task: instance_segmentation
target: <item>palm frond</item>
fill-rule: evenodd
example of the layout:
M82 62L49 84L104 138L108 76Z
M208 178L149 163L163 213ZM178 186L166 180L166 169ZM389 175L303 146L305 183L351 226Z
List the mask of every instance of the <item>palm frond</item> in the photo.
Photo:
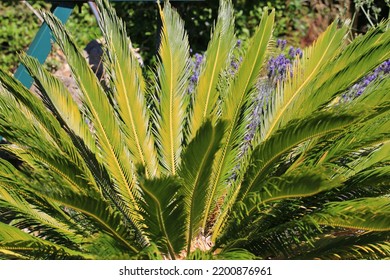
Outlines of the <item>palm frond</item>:
M181 187L181 183L176 178L172 177L153 179L142 179L141 175L140 187L142 191L142 195L140 199L140 213L144 219L145 229L145 233L150 239L155 241L159 249L163 253L168 254L173 259L175 259L177 254L183 249L186 240L185 233L186 217L184 209L184 201L182 196L179 196L178 192Z
M211 117L216 107L219 95L217 88L217 85L220 79L221 72L225 66L227 60L235 43L234 38L234 32L233 23L234 19L233 12L234 12L231 1L220 1L220 5L217 22L206 52L204 56L204 65L199 76L199 81L194 94L192 114L190 117L190 140L195 136L198 129L200 128L204 121Z
M110 235L129 250L135 254L140 251L140 246L135 240L130 240L129 232L129 228L123 224L122 217L118 211L113 210L111 206L103 199L89 197L69 191L65 192L47 192L40 190L35 190L41 193L41 195L74 210L82 213L89 217L93 221L94 221L99 228ZM134 239L133 235L130 239Z
M256 190L249 192L243 200L236 203L228 216L229 220L219 233L213 236L213 241L220 235L218 243L225 243L229 240L243 238L242 234L247 235L252 231L248 230L238 231L238 228L246 229L252 227L258 223L265 227L266 222L260 222L261 218L267 216L267 211L271 211L270 209L277 208L273 205L275 201L286 201L294 199L314 196L319 193L327 191L339 186L342 182L339 180L331 180L328 176L326 170L322 168L315 170L302 167L292 172L287 173L279 177L264 178L263 182L256 186ZM280 223L283 218L287 218L287 214L278 220ZM290 214L294 213L290 210Z
M344 49L345 50L329 62L316 77L316 80L308 87L310 99L302 95L297 103L299 106L294 107L294 112L301 116L309 115L318 108L325 105L329 102L338 94L343 92L366 75L381 63L390 58L390 52L388 47L390 43L390 31L386 26L386 22L382 22L377 28L371 30L360 38L356 39Z
M307 217L312 220L317 224L330 226L364 230L371 231L390 231L390 199L387 197L375 197L373 198L365 198L339 202L331 202L325 205L324 209Z
M85 120L76 102L69 91L61 81L49 73L35 58L26 55L22 57L22 62L34 79L40 92L40 97L46 106L57 118L61 124L64 124L79 137L81 138L91 152L96 152L96 147L95 140L88 126L86 125Z
M132 160L135 165L142 164L146 169L147 174L154 177L157 173L157 155L154 146L153 136L149 128L149 117L145 97L145 83L142 74L142 70L140 65L131 48L131 43L127 36L126 30L123 22L117 17L114 9L110 7L107 1L97 1L101 20L99 24L104 36L106 47L106 68L110 78L110 89L113 93L117 108L115 108L122 122L119 123L122 130L125 136L127 146L132 156Z
M345 127L352 124L360 117L363 112L348 113L342 112L334 112L328 111L315 114L309 118L292 122L285 127L285 129L281 130L266 141L260 144L253 152L251 162L244 179L239 193L238 200L244 199L247 193L255 189L257 185L258 187L282 155L295 146L304 141L315 138L329 135L332 133L339 132Z
M214 257L214 259L225 260L254 260L258 258L254 255L254 254L247 250L240 248L227 248L227 249L220 251L216 257Z
M156 140L160 157L160 162L167 172L173 175L177 174L177 168L180 163L180 156L184 139L184 129L189 98L187 92L187 86L189 75L189 47L187 35L184 29L184 23L180 18L176 11L172 8L169 2L165 2L163 11L159 5L162 24L161 39L161 43L159 51L159 62L157 68L157 74L158 84L155 99L157 111L154 116L156 129Z
M254 193L249 193L245 199L244 204L250 203L254 208L250 208L246 207L248 212L249 213L260 204L268 203L276 200L293 198L311 196L323 191L328 190L340 185L341 182L336 180L331 180L327 175L325 169L316 170L312 170L305 168L300 168L300 169L287 173L280 177L272 177L259 186L256 186L257 191Z
M77 104L63 84L56 78L50 74L33 58L25 56L23 62L30 73L35 79L38 84L42 100L46 106L53 114L68 134L76 148L81 159L75 163L71 162L64 164L64 159L59 158L56 152L50 154L47 149L51 146L47 144L37 134L32 137L34 141L39 143L44 150L28 150L32 157L22 156L23 160L33 166L39 167L43 161L52 166L55 173L68 180L71 185L78 186L79 192L84 192L92 186L95 186L99 192L102 190L121 211L128 221L132 220L129 216L127 208L122 202L117 200L115 192L111 187L111 180L104 167L98 160L96 156L96 140L85 122L86 115L82 116ZM16 124L17 130L10 128L4 130L6 134L10 131L21 131L21 124ZM21 144L21 133L11 139ZM35 121L25 121L24 124L33 123ZM33 147L30 141L26 146ZM10 114L7 115L6 120L10 120ZM11 102L8 98L7 103ZM65 166L69 168L60 168ZM80 168L81 170L76 169L76 167ZM40 170L45 172L48 170ZM90 191L89 195L93 195Z
M266 11L263 16L260 24L254 35L251 39L247 52L244 57L235 79L229 88L222 106L222 120L227 121L228 125L221 150L215 161L213 183L211 189L211 198L206 207L206 215L202 223L202 227L205 228L209 216L214 209L216 201L225 191L224 187L228 178L232 175L237 164L240 144L243 140L245 134L248 118L244 116L249 114L248 105L250 94L257 81L265 59L269 42L271 36L274 20L275 13Z
M285 83L278 86L275 94L270 102L270 105L261 128L263 136L263 140L268 139L276 131L295 117L299 117L295 113L296 107L301 105L295 100L302 99L308 99L313 98L307 92L310 88L310 84L315 80L317 75L323 71L323 67L339 53L348 28L346 25L338 30L336 21L327 28L327 29L316 41L312 46L304 50L302 59L297 61L292 69L293 75L287 75L287 79Z
M91 191L95 193L97 189L93 190L93 185L89 183L86 178L91 178L87 168L85 166L81 157L77 152L73 145L69 143L69 136L60 129L56 120L43 108L39 109L47 114L41 122L33 112L27 107L17 102L10 94L14 94L14 92L8 94L5 91L0 97L0 104L2 104L2 110L0 120L0 126L4 132L2 136L6 137L15 144L4 146L1 148L15 155L28 164L32 166L37 166L42 169L42 163L46 164L45 168L49 167L52 171L68 181L69 185L83 192ZM42 104L40 100L33 97L35 104L30 105L39 108ZM47 125L45 119L55 124L53 130L51 125ZM28 90L25 95L32 95ZM24 90L19 88L19 94ZM63 137L61 140L56 137Z
M3 259L14 258L21 259L90 259L94 257L84 253L72 250L64 246L61 246L45 240L37 238L23 232L16 228L0 222L0 258Z
M191 252L191 241L200 232L202 225L202 220L205 214L205 207L208 201L213 198L210 195L210 180L212 172L212 167L215 156L220 146L222 138L224 134L224 123L220 123L214 128L209 120L198 130L194 139L188 145L182 156L182 163L179 169L178 174L183 181L182 192L184 198L189 219L187 233L187 253Z
M362 233L356 232L346 232L343 234L333 234L335 233L324 234L315 244L315 246L295 257L295 259L312 259L333 260L344 259L342 260L351 259L382 259L388 257L390 254L390 245L388 241L390 237L388 232L366 232Z
M115 189L126 203L129 209L128 213L137 226L139 219L137 213L135 197L136 193L134 186L133 173L128 152L123 140L123 136L120 129L117 117L104 91L97 78L69 36L65 28L58 19L51 15L43 13L43 17L49 26L62 50L66 54L68 61L79 87L83 94L81 98L84 106L84 112L92 122L99 148L98 160L105 166L109 172Z
M80 162L80 158L78 157L70 139L62 128L60 124L53 115L49 114L41 100L35 95L27 89L19 82L4 72L0 70L0 81L4 90L1 98L4 99L4 103L9 102L14 104L18 103L9 96L9 95L21 102L14 106L10 106L4 105L4 115L8 113L7 118L12 119L9 112L18 108L24 111L26 117L31 119L32 125L36 126L35 130L37 130L43 135L51 144L50 146L55 147L74 161L78 163ZM16 142L18 142L16 138Z
M336 144L326 151L326 155L322 159L322 163L327 162L336 163L341 161L349 166L346 175L350 176L357 172L376 164L382 161L386 161L390 160L389 153L389 146L388 142L390 135L388 128L388 124L390 120L390 112L387 112L373 117L357 127L346 132L341 139L338 140Z
M30 234L69 248L76 248L78 247L77 243L82 243L83 236L77 234L76 230L71 230L73 223L65 223L58 220L55 217L44 212L35 205L30 203L25 199L23 194L11 189L9 185L0 186L0 211L1 217L0 221L7 223L15 227L28 232Z
M51 226L57 226L61 221L66 224L70 225L78 234L80 231L77 221L72 221L71 217L55 206L60 204L63 209L68 209L67 212L72 211L84 214L88 224L92 224L101 230L101 233L112 235L116 242L126 247L129 252L138 253L140 245L135 241L131 241L127 239L134 239L134 234L130 234L131 227L123 225L123 219L118 210L114 210L109 203L102 196L86 194L81 193L70 188L56 188L57 185L67 186L61 183L60 179L51 176L47 176L43 169L39 172L31 174L31 170L20 171L1 161L0 177L3 182L8 182L5 186L9 189L19 193L26 193L30 201L35 197L27 193L33 193L39 197L44 198L44 201L40 200L35 200L40 209L42 207L56 219L60 218L56 224L53 220L50 221L55 223ZM13 203L17 211L26 211L26 207L30 207L34 208L33 205L22 207ZM16 176L18 182L14 187L12 178ZM33 215L31 214L36 211L32 208L28 214ZM88 228L84 225L81 225L84 231ZM64 235L71 239L71 234ZM13 202L8 199L8 204ZM27 217L22 217L23 222ZM46 203L45 201L50 201L51 203ZM76 245L79 241L75 240Z

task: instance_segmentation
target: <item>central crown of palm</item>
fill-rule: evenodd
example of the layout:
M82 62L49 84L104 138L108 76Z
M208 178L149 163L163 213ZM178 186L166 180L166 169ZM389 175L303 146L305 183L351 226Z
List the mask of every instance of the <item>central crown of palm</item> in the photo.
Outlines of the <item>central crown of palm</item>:
M23 162L15 167L3 158L0 163L0 257L5 258L210 258L382 258L390 256L389 232L390 228L389 175L390 146L389 139L389 78L381 78L367 88L365 94L347 102L341 102L342 94L381 63L390 58L390 35L385 23L347 44L349 26L333 24L295 60L285 80L271 85L265 77L266 62L275 49L272 37L274 12L265 10L261 22L242 54L242 60L233 76L228 70L236 43L231 1L221 1L218 17L192 94L187 94L191 77L190 49L183 21L167 1L159 10L162 23L161 42L153 79L146 82L123 25L107 1L97 1L101 18L100 25L104 38L105 81L99 81L59 20L47 13L42 14L67 59L81 93L77 102L62 83L43 68L33 57L24 57L23 62L35 80L41 94L35 95L10 76L0 72L0 130L9 142L3 149ZM266 100L259 106L259 96Z

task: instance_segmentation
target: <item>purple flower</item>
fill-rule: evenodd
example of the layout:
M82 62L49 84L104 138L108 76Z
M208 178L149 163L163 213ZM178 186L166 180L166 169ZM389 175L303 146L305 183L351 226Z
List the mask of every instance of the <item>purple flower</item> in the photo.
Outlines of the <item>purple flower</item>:
M279 48L283 51L286 46L287 42L286 40L278 39L277 42L276 46L278 47L276 48Z
M276 83L277 81L281 81L285 80L287 68L291 67L291 60L287 58L284 54L281 54L275 58L271 58L268 62L267 68L268 72L267 74L268 78Z
M287 42L286 40L282 40L281 45L281 50L284 50L286 46Z
M201 66L204 58L203 55L199 54L200 53L195 53L191 64L191 70L192 74L190 77L188 88L188 93L190 94L194 92L196 84L197 84L199 77Z
M296 51L296 55L300 57L301 59L303 55L303 54L302 50L299 48L297 48Z
M295 57L295 48L292 46L290 46L288 54L291 58Z
M232 68L235 70L237 70L239 66L238 62L236 60L232 60L231 63Z
M357 97L361 96L369 85L376 80L382 78L386 75L390 73L390 59L382 63L369 74L364 77L358 82L352 86L348 92L342 96L344 101L348 102L349 101Z
M203 56L201 54L197 53L195 55L195 66L196 68L199 67L203 60Z
M289 49L289 50L288 54L290 58L294 59L297 55L298 56L301 58L302 58L303 54L302 50L300 48L296 48L295 50L295 48L291 46Z

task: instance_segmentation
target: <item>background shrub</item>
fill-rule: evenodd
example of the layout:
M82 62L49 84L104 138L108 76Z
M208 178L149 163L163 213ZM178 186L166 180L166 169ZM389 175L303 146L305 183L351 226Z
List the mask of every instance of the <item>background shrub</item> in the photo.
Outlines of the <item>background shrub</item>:
M276 22L274 36L287 39L288 43L297 46L305 46L314 41L321 32L337 17L344 19L354 17L353 30L358 33L365 32L369 27L371 23L375 24L389 16L390 0L349 0L345 1L315 0L261 0L232 0L235 8L236 30L238 38L244 39L253 34L255 28L259 23L264 6L275 8ZM37 31L40 24L39 18L24 4L19 1L2 1L0 5L0 68L9 71L15 71L19 60L17 53L27 48ZM158 31L160 24L155 3L151 2L116 2L115 6L118 14L127 24L127 30L131 37L135 47L140 48L141 55L148 64L153 59L159 40ZM208 1L192 2L176 1L172 3L186 22L186 28L190 36L190 43L194 53L205 51L210 37L210 31L217 14L219 0L206 0ZM86 4L73 14L67 24L71 30L75 30L76 42L81 46L85 46L88 42L101 36L94 17ZM30 1L35 9L49 9L51 4L41 1ZM54 72L58 67L58 60L52 57L48 59L47 67Z

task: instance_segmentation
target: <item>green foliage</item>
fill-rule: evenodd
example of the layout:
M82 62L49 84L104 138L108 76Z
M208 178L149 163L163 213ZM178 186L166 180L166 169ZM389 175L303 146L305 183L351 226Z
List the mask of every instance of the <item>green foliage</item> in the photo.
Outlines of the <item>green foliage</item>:
M276 83L266 76L267 58L275 51L272 35L276 12L264 9L260 23L240 54L242 58L235 72L229 71L232 55L236 54L232 2L221 0L219 12L192 94L188 90L191 82L190 45L184 22L169 2L157 6L162 24L160 45L152 79L146 81L123 22L118 18L108 1L98 0L105 53L103 58L105 73L102 80L95 76L67 29L50 12L42 14L66 57L81 94L73 97L64 85L33 58L25 56L22 61L36 82L40 94L32 93L11 76L0 70L0 132L9 142L1 147L2 152L18 159L17 163L0 158L0 258L5 259L359 259L381 259L390 257L389 185L390 149L389 121L390 117L390 81L388 73L367 87L364 94L347 101L344 95L352 86L384 61L390 61L390 31L384 22L363 36L348 43L349 26L332 23L313 45L303 50L302 58L296 57L287 78ZM265 99L260 111L257 103L259 95Z
M8 1L2 1L0 4L0 51L1 69L4 70L14 69L18 62L17 52L23 50L31 41L39 26L39 22L33 17L29 15L27 7L25 7L19 3L12 3Z
M20 62L19 54L28 48L37 32L41 22L37 16L26 4L19 1L0 1L0 57L1 63L0 68L5 71L14 71ZM74 38L78 45L84 46L92 40L100 37L100 31L97 25L96 20L87 7L83 6L80 10L76 9L67 23L68 28L78 32L73 32ZM47 1L32 1L31 6L37 13L40 9L49 10L51 6ZM59 63L55 53L48 58L47 64L48 69L54 71L58 69Z

